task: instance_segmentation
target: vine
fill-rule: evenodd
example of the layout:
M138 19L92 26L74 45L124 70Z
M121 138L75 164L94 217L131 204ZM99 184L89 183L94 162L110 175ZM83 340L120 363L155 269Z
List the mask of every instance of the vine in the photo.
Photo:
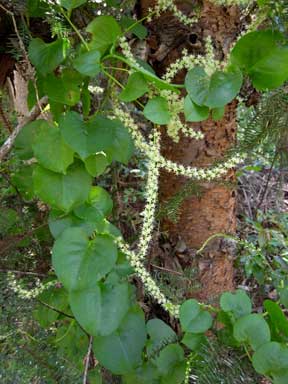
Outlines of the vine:
M55 240L52 252L52 265L62 287L50 281L27 293L10 275L10 287L22 297L42 296L47 288L55 293L45 303L59 315L69 307L74 318L60 340L77 324L89 335L88 357L93 349L101 365L116 375L122 375L123 383L142 382L188 383L191 375L191 360L205 341L205 334L210 328L219 338L224 331L232 344L243 347L257 372L271 377L275 384L283 383L288 380L287 321L279 304L269 300L265 302L266 314L252 313L252 302L244 291L222 294L219 308L202 304L191 298L180 305L172 302L163 294L145 266L156 218L159 176L161 169L195 181L217 181L245 158L245 153L238 153L204 168L182 165L165 158L161 153L161 127L165 126L168 135L177 143L181 134L197 140L204 139L204 134L191 128L190 123L223 118L225 106L238 97L245 76L258 91L280 87L288 78L287 49L282 35L269 30L250 31L237 39L225 62L219 62L214 55L212 38L207 36L205 56L193 56L184 51L182 58L171 64L163 78L156 76L149 67L134 57L125 35L140 23L133 23L125 29L111 16L98 16L85 28L90 37L78 30L71 19L72 10L87 2L83 0L69 2L62 0L48 5L63 16L78 38L78 42L60 34L55 41L47 43L39 38L32 38L28 48L29 58L37 73L37 85L30 88L29 103L35 105L30 114L16 129L0 149L1 159L5 157L14 145L14 153L30 173L33 197L38 198L50 207L49 228ZM113 204L107 191L94 182L113 161L127 164L133 153L134 145L147 159L146 203L142 213L143 221L136 250L123 240L117 228L108 220ZM181 323L181 342L172 328L157 318L145 322L144 313L137 303L130 277L134 273L139 277L148 295ZM95 113L91 113L90 90L98 86L99 74L113 84L112 110L105 110L105 99ZM190 25L197 22L197 17L189 18L180 12L173 1L161 0L145 19L169 10L184 23ZM147 119L147 132L143 133L133 119L129 103L134 103L142 117ZM173 84L172 80L180 69L185 69L187 73L184 84ZM269 326L281 316L281 328L275 337ZM250 1L228 1L214 1L220 5L248 5ZM51 119L45 121L42 108L48 101ZM126 85L117 72L129 75ZM85 366L85 381L88 373L89 362ZM183 97L179 90L184 90L187 96ZM208 244L209 238L198 252ZM261 43L255 47L255 39ZM219 323L225 328L219 331ZM269 323L264 319L269 315Z

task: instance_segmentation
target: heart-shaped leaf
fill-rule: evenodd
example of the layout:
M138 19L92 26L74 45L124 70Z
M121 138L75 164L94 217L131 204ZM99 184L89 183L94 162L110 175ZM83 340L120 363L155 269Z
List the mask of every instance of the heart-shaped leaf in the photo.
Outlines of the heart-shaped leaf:
M42 86L44 91L48 96L50 100L56 103L65 104L71 106L77 104L80 100L80 87L82 83L82 77L76 72L69 69L62 71L61 76L56 76L52 74L47 75L42 81Z
M193 102L200 106L206 106L210 108L218 108L222 107L233 100L239 92L242 84L242 80L243 80L241 71L236 68L230 68L230 70L225 72L217 71L210 76L208 76L202 67L196 66L187 73L185 80L185 86L189 95Z
M177 340L177 336L173 329L163 322L162 320L158 319L152 319L147 322L146 328L147 326L147 332L150 338L149 339L147 345L147 353L148 355L153 354L153 352L157 351L162 348L163 343L168 343L169 341L172 342Z
M101 69L100 62L101 55L99 51L95 50L91 50L82 54L74 59L73 64L74 68L83 75L87 76L94 77L99 73Z
M228 312L232 312L236 318L250 314L252 310L252 306L251 301L248 295L242 290L238 290L234 293L226 292L221 295L220 301L220 305L223 311Z
M74 157L74 152L64 141L60 133L59 128L54 125L50 124L45 120L37 120L37 127L35 131L33 143L32 147L33 147L34 154L40 165L52 171L61 173L65 173L69 165L73 163Z
M282 375L287 378L288 374L288 348L283 344L276 342L268 342L257 349L252 358L253 366L258 373L265 375L274 376L278 377ZM278 383L282 381L274 381ZM283 384L285 383L283 380Z
M260 314L250 314L239 318L234 325L233 335L236 340L240 342L244 342L249 343L254 350L256 350L262 345L270 341L270 330L268 324Z
M40 166L36 166L33 173L34 191L38 197L53 208L68 212L75 207L82 204L87 199L90 189L92 181L91 178L82 165L78 164L74 164L69 167L65 175L53 172Z
M112 373L121 375L133 372L142 362L142 353L146 340L146 330L143 312L138 308L134 308L130 310L121 323L117 331L107 336L99 336L94 338L93 348L95 356L104 367L112 372Z
M193 102L189 96L188 94L185 98L184 105L184 113L186 121L191 122L199 122L205 120L209 117L209 108L205 106L199 106Z
M39 38L36 38L31 40L29 47L29 56L32 63L41 74L45 76L47 74L52 72L66 58L68 48L68 44L67 40L62 39L58 39L51 43L46 43Z
M83 229L73 227L65 230L62 233L57 239L54 244L52 252L52 264L59 279L67 290L84 290L89 288L94 289L95 283L111 271L117 260L117 248L112 238L107 235L97 235L91 242Z
M130 305L129 297L128 284L126 283L118 284L113 287L99 283L97 285L94 281L94 285L86 289L77 290L77 285L75 290L71 291L69 296L69 300L72 312L77 320L88 333L94 336L104 336L109 335L117 329L128 310Z
M253 31L245 35L238 41L231 53L231 60L246 72L252 80L253 84L257 89L262 90L267 88L272 89L282 85L288 78L288 46L282 44L283 37L282 34L276 31L269 30Z
M180 307L180 311L179 313L181 326L183 331L187 332L196 333L203 333L207 331L211 327L213 320L209 312L203 311L200 307L199 303L194 299L189 299L184 302Z
M152 98L154 99L149 100L145 107L143 111L145 117L149 120L156 124L165 125L169 123L170 119L170 113L168 108L168 104L165 98L159 96L157 97Z
M119 94L119 99L123 101L128 102L135 100L145 94L149 89L146 81L144 77L141 73L135 72L129 76L128 81L123 91Z
M170 374L172 373L175 366L176 365L184 360L184 352L182 348L181 348L179 344L171 344L162 349L158 356L155 360L155 364L161 374L161 375L165 375Z
M97 153L93 155L88 156L84 161L85 167L87 171L91 176L96 177L100 175L105 171L107 167L111 162L107 155L103 151Z
M96 18L91 22L90 22L86 28L86 31L92 34L92 39L89 44L90 48L98 50L103 53L114 43L115 43L118 37L121 33L121 29L116 20L112 16L108 16L100 16Z
M72 148L84 159L98 152L104 151L110 159L126 163L127 163L133 151L133 144L128 131L118 120L112 120L96 115L86 123L79 114L73 111L74 112L69 112L60 120L59 125L61 131L64 139L71 148Z

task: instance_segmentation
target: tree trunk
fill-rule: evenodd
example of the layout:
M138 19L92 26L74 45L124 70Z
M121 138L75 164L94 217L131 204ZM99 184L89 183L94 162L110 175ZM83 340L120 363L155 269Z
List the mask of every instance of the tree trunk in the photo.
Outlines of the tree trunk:
M154 20L148 25L149 31L150 62L159 75L163 74L168 65L181 56L181 52L185 48L192 54L204 53L204 38L211 35L217 59L223 60L226 55L240 28L240 15L237 7L220 7L208 1L203 1L199 21L190 27L184 26L170 13L165 13L159 18ZM222 182L202 183L203 192L200 197L189 197L182 202L180 218L176 224L164 218L162 229L168 231L170 238L183 241L190 250L189 254L200 247L211 235L218 233L234 233L236 229L235 202L235 191L231 186L235 181L235 173L232 169ZM226 106L224 118L220 121L216 122L211 119L191 125L197 129L200 128L205 135L204 139L200 141L182 137L177 144L164 134L163 153L167 158L185 165L204 167L222 158L226 151L235 143L236 123L236 111L237 101ZM229 242L214 238L203 251L200 260L189 260L194 266L197 261L201 286L199 292L187 292L187 296L194 296L206 300L212 300L224 291L233 289L233 248ZM181 189L187 180L162 171L160 187L160 201L164 202ZM193 5L184 2L177 4L178 8L187 14L193 14ZM148 8L153 6L153 0L141 0L141 6L142 16L146 14ZM183 83L185 75L184 70L175 77L174 82Z

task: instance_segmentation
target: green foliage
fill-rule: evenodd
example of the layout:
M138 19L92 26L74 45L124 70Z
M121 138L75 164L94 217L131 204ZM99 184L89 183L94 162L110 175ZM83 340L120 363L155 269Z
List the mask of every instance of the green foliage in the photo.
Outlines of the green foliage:
M242 264L247 277L254 277L260 285L270 284L278 290L282 289L284 301L285 303L285 288L287 284L286 279L288 265L287 254L287 246L288 224L286 213L275 213L271 212L264 214L259 212L255 221L248 220L252 230L246 241L239 242L239 252L240 258L239 262Z
M95 50L92 50L81 54L74 60L73 64L75 69L83 75L93 77L97 75L101 70L100 63L100 59L101 55L99 51Z
M205 71L204 68L197 66L187 73L185 80L185 86L192 101L199 106L205 106L211 108L218 108L222 107L233 100L239 92L242 84L242 72L236 68L230 68L230 71L224 72L216 71L209 77Z
M91 185L91 177L87 173L81 164L75 164L68 169L65 175L53 172L40 166L36 166L33 173L34 189L35 194L39 196L44 202L49 204L54 208L62 210L67 212L78 205L82 204L87 199Z
M283 84L288 78L288 70L287 66L288 56L288 46L283 45L283 36L277 32L268 30L252 32L242 37L238 42L232 51L231 56L232 62L236 64L248 74L256 88L260 90L276 88Z
M68 167L73 163L74 159L74 152L64 141L60 133L59 128L51 124L44 120L37 120L37 126L34 126L35 131L32 146L34 154L40 165L51 171L65 174Z
M86 3L87 0L60 0L60 5L68 10L70 10L78 7L85 3Z
M241 290L237 290L236 293L232 293L228 292L222 294L221 296L220 303L221 309L225 312L232 312L236 319L242 316L244 316L250 314L252 310L252 305L250 299L247 294L243 291Z
M92 35L92 38L89 44L90 49L99 50L103 54L111 45L115 43L117 39L121 32L121 28L116 21L112 16L99 16L92 21L86 28L86 31Z
M288 350L287 346L281 344L276 342L270 342L263 345L256 352L253 357L252 362L254 367L256 371L262 374L272 377L275 384L284 384L288 377L288 369L287 365L288 357Z
M240 318L235 322L234 326L234 330L233 334L236 340L240 342L249 343L254 350L256 350L262 345L270 341L270 330L268 325L261 315L257 314L250 314Z
M161 97L156 97L150 100L149 100L145 107L143 111L145 117L149 120L156 124L165 125L169 123L170 119L170 115L168 107L168 104L165 98Z
M117 331L107 336L99 336L94 338L94 343L93 345L96 358L108 369L115 374L126 374L132 372L135 368L141 364L142 358L142 350L146 341L146 330L144 317L142 311L138 308L133 308L125 317L121 323Z
M109 101L133 102L142 96L145 104L141 115L154 124L166 125L181 112L174 98L179 96L178 88L187 90L185 101L180 98L186 121L198 122L208 119L211 113L213 120L222 119L225 106L238 96L243 80L243 74L247 74L257 89L272 88L282 85L287 78L287 48L282 41L282 35L268 30L253 32L240 39L231 53L231 62L225 70L216 70L212 73L199 66L190 69L183 84L172 84L156 76L148 64L134 58L120 25L142 39L146 36L146 28L124 16L119 23L110 15L96 17L86 28L86 34L78 30L70 17L73 10L87 2L82 0L60 0L60 6L50 5L53 11L58 10L77 35L63 38L48 43L34 37L29 44L29 57L36 70L39 96L48 95L52 122L38 120L25 126L16 141L14 153L22 168L12 177L18 189L27 199L38 198L50 206L49 227L55 240L52 250L52 266L62 286L46 291L38 297L40 302L35 309L34 316L43 327L57 329L54 344L60 353L64 351L82 369L81 361L87 352L88 342L87 334L93 336L93 352L100 366L116 375L123 375L123 383L181 384L187 377L187 349L194 352L188 357L200 361L204 345L208 343L205 334L208 330L220 338L217 323L222 323L226 338L251 356L256 371L272 377L275 384L287 379L287 320L279 305L268 300L264 303L269 317L266 322L262 313L252 313L252 304L245 292L225 293L220 298L220 309L200 304L194 299L185 300L179 308L180 332L184 332L180 345L177 333L160 319L149 320L145 325L144 313L135 302L135 293L129 277L134 271L118 249L120 232L108 219L113 212L112 199L95 178L102 174L113 161L128 164L134 150L131 135L139 147L139 138L128 120L126 128L114 115ZM177 217L179 205L191 192L198 196L201 191L191 182L161 210ZM90 89L108 80L108 90L96 108L91 106L92 95ZM158 287L153 285L146 270L139 272L142 260L133 260L134 254L127 252L132 266L141 278L147 278L153 296ZM17 212L6 208L0 225L7 221L7 233L18 221ZM118 69L131 74L124 87L113 72ZM102 382L101 372L91 370L90 381ZM287 306L286 287L282 286L281 303ZM29 1L28 10L36 14L35 3ZM36 103L35 90L30 90L29 99ZM173 306L163 298L164 308ZM178 317L178 306L173 313Z
M120 122L111 120L97 115L89 120L88 122L84 122L80 114L73 111L66 114L60 121L59 126L64 139L70 147L74 149L79 154L82 159L84 159L98 152L104 152L111 160L115 160L127 163L133 151L133 144L127 130Z
M51 72L60 64L61 64L66 57L68 48L68 42L62 39L58 39L51 43L46 43L38 38L34 38L36 39L32 39L29 48L29 57L32 63L40 73L44 76Z
M200 106L194 103L189 96L185 96L184 107L184 112L186 121L192 122L196 122L206 120L209 116L209 108L205 106Z
M135 100L144 95L149 89L146 81L143 75L140 73L134 72L136 73L133 73L129 76L128 81L123 91L119 94L119 98L121 101L128 102Z

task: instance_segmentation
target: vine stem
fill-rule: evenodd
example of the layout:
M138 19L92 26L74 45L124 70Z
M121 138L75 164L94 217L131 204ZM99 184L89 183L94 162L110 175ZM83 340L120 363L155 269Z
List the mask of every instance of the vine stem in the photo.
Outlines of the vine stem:
M73 24L70 18L71 14L71 12L67 14L65 12L62 7L57 4L55 1L55 0L53 1L56 6L59 6L60 11L69 24L75 32L85 47L87 51L90 51L90 49L87 43L76 26Z
M87 354L85 360L85 366L83 378L83 384L87 384L88 383L87 380L88 373L90 360L92 350L93 340L93 336L89 336L89 342Z
M118 81L118 80L102 67L102 70L103 72L108 78L122 89L126 88ZM140 102L137 100L134 101L140 106L140 107L144 109L144 105Z
M217 233L215 234L214 234L207 239L205 241L201 247L196 251L196 254L200 254L203 251L210 241L211 241L215 238L220 237L233 240L237 242L240 240L235 236L223 233Z

